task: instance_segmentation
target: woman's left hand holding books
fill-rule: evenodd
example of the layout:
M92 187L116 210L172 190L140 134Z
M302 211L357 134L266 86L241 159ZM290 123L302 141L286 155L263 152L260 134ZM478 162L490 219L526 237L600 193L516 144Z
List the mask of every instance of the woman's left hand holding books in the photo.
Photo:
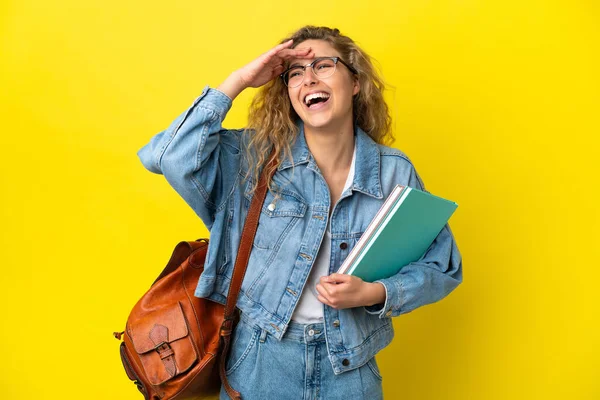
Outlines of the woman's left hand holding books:
M386 291L384 285L378 282L372 283L366 282L355 276L344 274L334 273L330 275L321 277L316 287L318 294L318 300L331 307L337 309L342 309L363 306L370 306L384 303L386 298Z

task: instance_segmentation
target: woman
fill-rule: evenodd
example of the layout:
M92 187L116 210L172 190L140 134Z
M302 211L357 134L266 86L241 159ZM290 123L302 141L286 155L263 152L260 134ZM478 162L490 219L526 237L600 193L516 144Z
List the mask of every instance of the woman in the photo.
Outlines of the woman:
M273 147L278 156L237 305L242 317L234 332L226 369L229 382L246 399L285 399L382 398L382 382L374 356L392 341L393 329L391 318L438 300L453 290L462 280L462 258L447 224L421 259L404 267L397 275L371 283L352 276L335 273L394 186L401 183L424 191L424 186L411 161L400 151L380 144L390 138L390 117L382 94L384 86L367 56L353 41L335 29L307 26L231 75L216 89L206 87L193 105L137 153L147 169L163 176L196 212L212 233L204 271L197 286L196 296L225 302L242 228L255 185ZM220 126L234 99L247 87L261 87L250 108L248 130L226 130ZM222 389L221 398L229 398Z

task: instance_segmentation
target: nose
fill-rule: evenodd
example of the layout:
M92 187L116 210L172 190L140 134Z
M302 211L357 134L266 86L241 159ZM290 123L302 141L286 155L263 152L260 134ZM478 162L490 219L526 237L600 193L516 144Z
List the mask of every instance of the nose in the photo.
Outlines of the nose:
M303 82L305 86L308 86L313 84L317 82L318 79L314 73L312 67L306 67L304 73L304 78Z

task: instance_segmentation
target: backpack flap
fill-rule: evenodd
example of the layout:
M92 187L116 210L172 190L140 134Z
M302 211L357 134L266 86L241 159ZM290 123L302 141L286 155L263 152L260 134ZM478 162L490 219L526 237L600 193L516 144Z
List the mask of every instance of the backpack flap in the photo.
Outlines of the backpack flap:
M134 347L141 361L146 376L151 384L158 385L163 383L189 369L197 359L198 355L192 341L184 314L179 302L170 306L166 306L157 311L137 320L135 325L130 326L128 332Z

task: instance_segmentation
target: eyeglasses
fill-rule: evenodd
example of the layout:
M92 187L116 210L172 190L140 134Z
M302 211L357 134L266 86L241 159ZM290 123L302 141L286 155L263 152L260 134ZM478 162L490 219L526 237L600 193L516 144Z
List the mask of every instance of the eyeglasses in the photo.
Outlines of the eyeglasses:
M280 75L285 85L291 88L294 88L302 84L305 76L305 71L307 67L311 67L314 74L320 79L328 78L334 74L338 61L347 67L352 73L357 75L359 73L356 69L345 62L339 57L322 57L314 59L311 63L304 66L295 65L286 70Z

